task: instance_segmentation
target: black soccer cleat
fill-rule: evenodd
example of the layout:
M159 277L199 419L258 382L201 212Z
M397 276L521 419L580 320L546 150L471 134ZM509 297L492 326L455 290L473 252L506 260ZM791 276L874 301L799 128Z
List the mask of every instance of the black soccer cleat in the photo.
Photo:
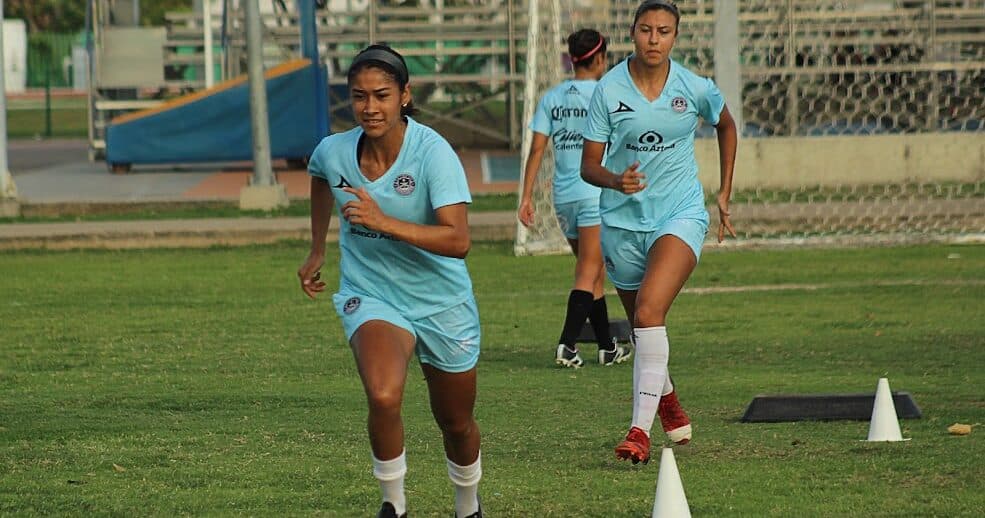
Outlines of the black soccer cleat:
M556 364L564 367L573 368L580 368L584 363L584 362L578 353L577 349L569 349L565 344L559 344L556 351Z
M613 339L612 348L611 350L599 349L598 356L598 361L600 365L607 366L621 363L631 358L632 354L632 350L627 346L617 343L615 339Z
M481 502L478 509L476 512L469 515L463 518L483 518L482 508L481 507ZM458 518L457 515L456 513L456 518Z
M397 515L395 508L392 503L388 502L384 502L381 507L377 515L377 518L407 518L407 512Z

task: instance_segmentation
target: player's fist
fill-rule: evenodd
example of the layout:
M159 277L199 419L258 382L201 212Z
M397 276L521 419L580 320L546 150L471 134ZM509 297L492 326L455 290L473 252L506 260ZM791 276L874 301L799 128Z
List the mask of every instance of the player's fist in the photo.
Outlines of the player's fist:
M614 176L612 188L628 195L637 193L645 189L646 185L645 181L646 177L644 173L638 171L639 162L633 162L622 174Z
M315 299L316 295L324 290L326 285L321 279L321 275L320 270L324 262L324 256L323 254L312 251L297 272L301 286L302 291L311 299Z

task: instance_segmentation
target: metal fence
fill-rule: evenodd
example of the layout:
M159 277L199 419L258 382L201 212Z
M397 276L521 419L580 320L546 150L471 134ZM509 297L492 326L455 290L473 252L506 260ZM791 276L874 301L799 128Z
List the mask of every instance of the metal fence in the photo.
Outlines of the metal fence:
M943 131L985 131L985 0L742 0L739 4L739 58L741 70L742 114L747 136L791 136L892 134ZM374 1L328 2L335 8L318 10L319 47L332 73L330 80L334 129L344 129L349 122L343 73L351 57L368 43L387 42L405 54L411 66L416 100L431 123L452 134L459 145L519 147L523 124L523 83L527 60L527 0ZM703 75L714 76L714 0L679 1L683 16L674 58ZM610 36L612 57L619 60L631 51L628 30L638 0L562 0L572 26L596 27ZM166 63L184 63L189 70L201 68L201 19L194 13L169 14ZM299 43L296 13L291 6L286 12L264 18L267 61L284 60L297 54ZM227 18L223 73L228 77L244 71L245 51L240 12L232 8ZM168 80L168 85L199 88L200 75ZM220 41L219 23L215 21L216 41ZM711 136L711 128L703 128L700 135ZM734 112L738 103L730 98Z
M736 95L726 97L733 114L741 109L745 137L759 137L741 144L733 187L733 214L744 242L804 244L813 241L852 244L860 242L898 243L903 241L985 239L985 176L980 157L985 148L985 0L744 0L736 5L729 0L678 1L682 16L673 58L699 74L737 85ZM634 50L629 32L639 0L549 0L532 5L530 17L538 15L528 46L540 59L527 75L525 102L533 103L565 74L559 67L563 36L580 27L593 27L608 36L612 61L622 59ZM518 229L517 253L565 252L569 247L549 216L535 229ZM711 138L698 140L699 177L709 193L718 188L718 152ZM738 10L738 35L725 43L716 31L716 5ZM539 214L551 214L550 163L542 164L534 199ZM740 67L716 77L716 59L726 63L736 56ZM699 137L716 135L712 127L699 127Z
M985 0L743 0L739 5L739 31L738 46L742 91L742 114L748 136L801 136L985 130ZM714 77L715 1L709 0L678 2L682 12L680 31L673 58L702 75ZM628 31L638 1L562 0L569 13L568 27L583 26L600 29L610 37L612 58L621 59L633 51Z
M64 88L73 86L73 73L72 50L73 46L82 44L81 36L76 34L64 33L35 32L28 35L27 61L27 88L43 88L47 86L54 88ZM77 85L81 88L85 85Z

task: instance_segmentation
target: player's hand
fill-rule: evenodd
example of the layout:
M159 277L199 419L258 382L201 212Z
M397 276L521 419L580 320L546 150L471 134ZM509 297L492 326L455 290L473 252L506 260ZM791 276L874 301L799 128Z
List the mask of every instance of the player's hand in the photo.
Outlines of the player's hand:
M645 189L646 185L645 181L646 175L638 171L639 162L633 162L622 174L615 177L613 184L614 189L628 195L638 193Z
M317 294L323 292L326 285L321 279L321 275L320 270L324 262L324 254L312 251L297 272L300 282L302 291L310 298L314 300Z
M730 221L729 202L728 196L723 194L719 194L717 199L720 221L718 232L718 243L723 242L726 229L733 239L737 237L736 233Z
M523 199L518 209L518 220L526 227L531 227L534 222L534 217L535 213L532 202L528 199Z
M375 231L382 231L382 227L386 220L386 216L375 201L364 188L356 189L350 187L346 187L342 190L357 197L355 200L350 200L344 204L341 211L344 218L351 224L356 224Z

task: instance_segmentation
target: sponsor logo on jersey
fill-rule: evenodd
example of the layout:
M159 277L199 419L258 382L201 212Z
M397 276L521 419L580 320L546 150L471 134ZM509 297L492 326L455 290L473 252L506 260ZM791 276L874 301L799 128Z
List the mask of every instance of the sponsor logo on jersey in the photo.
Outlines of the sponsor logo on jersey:
M641 144L660 144L663 142L663 138L660 134L653 130L649 130L639 136L638 141Z
M680 96L672 98L671 105L673 110L678 113L684 113L687 109L687 102L685 98Z
M358 297L351 297L344 303L343 308L343 312L347 315L351 314L356 311L360 307L361 303L361 299Z
M584 138L582 133L564 128L559 128L552 136L555 151L579 150L583 148L583 144Z
M351 188L352 186L344 177L340 176L340 180L338 184L333 186L333 188L341 189L346 187L350 187Z
M561 106L556 106L551 109L551 119L554 121L561 121L568 117L582 118L587 117L588 113L587 109L583 108L572 108Z
M576 86L572 85L564 92L567 94L576 94L576 95L580 93Z
M626 143L626 149L631 151L640 152L660 152L665 150L674 148L677 144L663 145L664 137L654 130L649 130L640 135L637 140L638 144L630 142Z
M376 232L367 230L363 230L356 226L350 226L349 233L355 236L371 239L383 239L387 240L396 241L397 239L392 235L380 232Z
M410 174L404 173L397 176L393 183L394 190L399 194L403 196L408 196L416 189L416 182Z
M616 113L635 112L635 110L626 104L624 102L620 101L618 107L612 112L610 113Z

